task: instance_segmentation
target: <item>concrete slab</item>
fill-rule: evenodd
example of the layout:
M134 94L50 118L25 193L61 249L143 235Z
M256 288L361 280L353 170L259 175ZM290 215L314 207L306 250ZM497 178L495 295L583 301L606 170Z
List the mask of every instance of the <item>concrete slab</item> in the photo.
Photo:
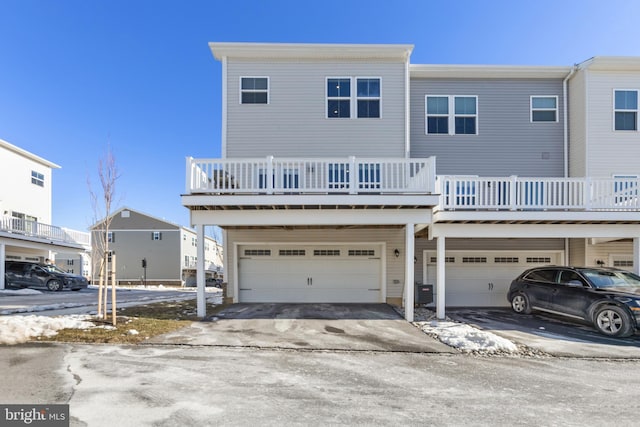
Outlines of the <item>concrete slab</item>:
M627 338L611 338L598 333L592 326L569 321L557 316L549 315L545 313L535 313L528 315L515 314L510 308L453 308L447 310L447 314L450 318L493 333L514 342L554 356L565 357L623 359L640 359L640 334Z
M409 352L420 353L456 353L454 349L428 336L406 321L391 307L385 304L235 304L224 309L209 321L193 323L190 327L154 338L147 342L156 343L243 347L323 350Z

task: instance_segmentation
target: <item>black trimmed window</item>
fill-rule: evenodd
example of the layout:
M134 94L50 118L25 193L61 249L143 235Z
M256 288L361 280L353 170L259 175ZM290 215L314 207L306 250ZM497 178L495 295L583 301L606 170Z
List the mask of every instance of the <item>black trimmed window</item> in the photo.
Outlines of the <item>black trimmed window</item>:
M380 118L380 78L357 78L357 118Z
M531 122L558 122L558 96L531 96L530 100L531 114Z
M266 77L241 77L241 104L268 104L269 92L269 79Z
M617 131L638 131L638 90L614 90L614 129Z
M351 118L351 78L327 78L327 118Z

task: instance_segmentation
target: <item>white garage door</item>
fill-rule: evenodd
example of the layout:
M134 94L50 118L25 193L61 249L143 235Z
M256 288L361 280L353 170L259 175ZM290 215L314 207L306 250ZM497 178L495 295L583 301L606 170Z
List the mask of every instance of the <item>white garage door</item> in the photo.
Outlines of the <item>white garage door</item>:
M264 245L241 245L238 250L239 262L239 302L285 302L304 303L308 302L377 303L382 301L382 276L381 247L376 245L365 246L357 245Z
M511 281L525 270L536 266L554 264L561 264L561 252L482 251L447 251L446 255L445 286L445 306L473 307L508 306L507 294ZM425 283L436 283L436 264L435 251L425 251L425 262L424 277Z

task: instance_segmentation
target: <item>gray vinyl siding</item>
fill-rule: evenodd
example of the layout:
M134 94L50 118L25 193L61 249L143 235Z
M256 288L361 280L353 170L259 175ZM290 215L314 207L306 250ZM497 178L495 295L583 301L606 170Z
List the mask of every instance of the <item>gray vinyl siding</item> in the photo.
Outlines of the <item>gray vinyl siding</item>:
M114 215L110 225L111 230L119 229L120 230L138 230L143 229L154 230L179 229L179 227L173 224L163 221L154 218L137 212L132 210L128 210L129 214L129 217L123 217L122 212L118 212Z
M404 287L404 232L404 228L382 229L359 229L331 230L323 228L303 230L258 230L254 229L246 230L241 229L227 230L227 241L229 250L225 254L225 278L229 284L228 291L231 298L233 291L232 283L237 273L237 261L234 257L233 243L237 242L248 243L278 242L307 243L319 243L323 242L338 243L348 243L352 242L359 243L374 242L386 243L386 274L387 298L401 298ZM393 253L397 247L401 254L397 259Z
M459 239L451 238L445 240L445 250L484 251L502 251L506 250L515 252L520 251L564 251L564 239L551 239L547 238L533 239ZM436 251L436 240L430 240L422 238L415 239L415 253L416 259L414 275L416 281L422 281L423 275L423 251L427 250Z
M227 63L226 100L227 113L226 148L226 158L264 157L270 155L285 157L345 157L351 155L365 157L405 157L405 68L403 62L365 62L289 61L256 62L229 59ZM326 118L326 81L327 77L379 77L381 81L381 118ZM240 104L240 79L242 77L269 77L269 104ZM354 95L355 81L350 89Z
M587 71L579 71L570 79L568 85L569 107L569 176L574 177L586 177L587 142L587 100L586 89Z
M575 266L582 266L587 265L586 260L586 246L587 244L585 239L569 239L569 264Z
M437 79L411 78L410 112L411 157L425 157L436 156L437 174L446 175L512 176L562 177L564 173L563 134L563 104L561 79ZM478 96L477 135L426 135L425 95L465 95ZM530 120L530 99L532 95L558 97L558 122L532 122Z

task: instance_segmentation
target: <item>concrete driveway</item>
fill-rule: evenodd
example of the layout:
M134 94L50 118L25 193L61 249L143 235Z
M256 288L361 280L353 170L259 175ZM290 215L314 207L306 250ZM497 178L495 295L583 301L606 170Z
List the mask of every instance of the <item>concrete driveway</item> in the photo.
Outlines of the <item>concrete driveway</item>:
M545 313L535 312L529 315L516 314L509 308L447 308L447 315L454 320L469 324L480 329L489 331L519 344L556 356L596 358L631 359L640 359L640 333L628 338L611 338L598 333L591 325L574 322L563 317Z
M243 347L322 350L414 352L412 353L456 353L452 348L428 336L407 322L391 307L385 304L235 304L225 308L207 321L193 323L190 327L152 339L148 342L159 343Z

